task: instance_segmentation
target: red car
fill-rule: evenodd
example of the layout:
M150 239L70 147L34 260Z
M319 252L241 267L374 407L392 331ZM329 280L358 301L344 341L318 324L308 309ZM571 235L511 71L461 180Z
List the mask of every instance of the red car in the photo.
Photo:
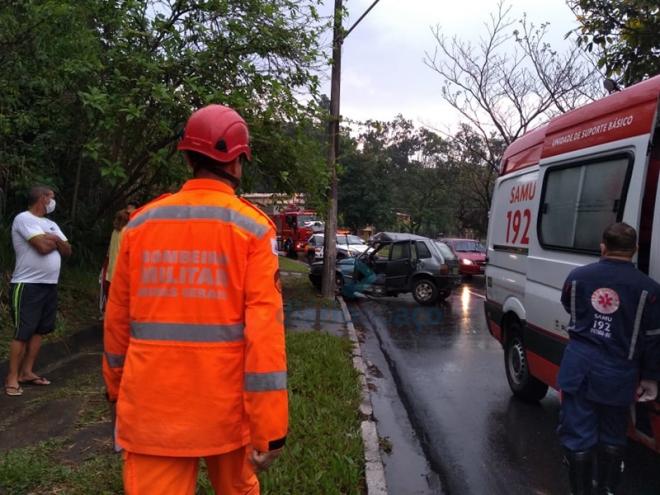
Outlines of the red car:
M440 239L449 246L455 254L459 261L459 270L461 274L467 276L484 274L486 262L486 249L479 241L470 239L450 238Z

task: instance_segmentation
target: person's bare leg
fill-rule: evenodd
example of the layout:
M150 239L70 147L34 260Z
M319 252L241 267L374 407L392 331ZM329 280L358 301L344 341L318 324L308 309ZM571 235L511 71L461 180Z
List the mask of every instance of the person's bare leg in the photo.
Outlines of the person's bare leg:
M42 337L40 334L35 333L28 342L26 351L20 366L20 373L19 377L20 381L27 381L32 380L38 377L33 371L33 367L41 345Z
M19 368L25 354L26 347L26 343L15 339L11 341L9 357L9 371L6 378L5 383L6 386L14 387L18 387L19 372Z

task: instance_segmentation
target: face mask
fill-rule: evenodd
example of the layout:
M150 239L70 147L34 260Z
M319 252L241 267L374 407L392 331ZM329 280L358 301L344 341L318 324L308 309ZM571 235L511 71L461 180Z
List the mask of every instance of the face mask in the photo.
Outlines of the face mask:
M46 214L48 214L52 213L55 209L56 205L56 201L54 199L50 199L49 203L46 206Z

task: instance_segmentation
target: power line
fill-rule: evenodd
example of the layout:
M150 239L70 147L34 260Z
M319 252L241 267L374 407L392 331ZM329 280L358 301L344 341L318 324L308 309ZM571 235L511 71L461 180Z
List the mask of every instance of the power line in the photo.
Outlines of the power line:
M375 6L381 0L375 0L371 5L360 17L347 31L343 36L342 41L350 34L353 30L364 18Z

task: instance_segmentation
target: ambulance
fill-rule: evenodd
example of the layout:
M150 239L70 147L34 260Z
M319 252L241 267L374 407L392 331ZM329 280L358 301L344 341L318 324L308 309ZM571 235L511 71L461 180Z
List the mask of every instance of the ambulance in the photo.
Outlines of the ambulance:
M660 282L660 203L658 185L660 166L660 124L659 119L660 75L580 108L556 117L513 142L504 153L499 177L495 185L488 226L485 310L489 331L503 346L506 375L510 387L515 395L530 401L538 401L546 395L549 386L556 388L558 369L568 338L567 329L569 317L559 301L564 280L572 269L598 260L601 235L607 224L622 221L635 227L639 234L639 251L634 260L638 268ZM641 404L632 409L631 436L660 452L660 402Z

